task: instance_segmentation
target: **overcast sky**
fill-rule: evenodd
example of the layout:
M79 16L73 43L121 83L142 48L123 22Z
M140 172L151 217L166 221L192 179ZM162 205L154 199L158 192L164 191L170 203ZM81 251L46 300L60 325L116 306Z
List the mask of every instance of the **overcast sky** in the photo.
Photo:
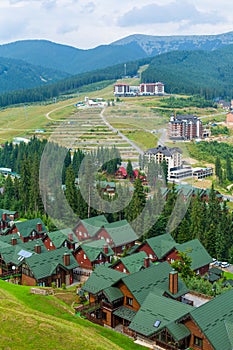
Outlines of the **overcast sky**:
M216 34L233 31L233 23L232 19L233 5L232 0L140 0L23 0L0 0L0 44L27 39L44 39L85 49L95 47L102 44L107 44L134 33L154 35L179 35L202 34Z

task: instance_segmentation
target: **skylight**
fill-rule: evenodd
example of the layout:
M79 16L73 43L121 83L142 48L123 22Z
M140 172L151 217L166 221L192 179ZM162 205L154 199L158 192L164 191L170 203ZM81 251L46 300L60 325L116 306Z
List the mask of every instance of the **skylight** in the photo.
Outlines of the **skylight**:
M160 320L156 320L153 326L156 328L158 328L161 322Z

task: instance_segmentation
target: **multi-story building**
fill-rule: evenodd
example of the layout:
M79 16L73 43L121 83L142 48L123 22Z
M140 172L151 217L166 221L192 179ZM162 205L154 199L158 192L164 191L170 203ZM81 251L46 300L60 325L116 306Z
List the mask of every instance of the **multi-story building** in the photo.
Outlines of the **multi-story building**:
M200 119L193 115L180 115L176 116L172 115L170 119L169 126L169 135L170 139L177 140L191 140L197 138L202 138L203 136L203 129L202 122Z
M149 149L144 153L144 158L149 162L153 160L154 161L158 164L160 164L164 161L166 161L168 169L168 178L170 178L170 174L172 170L179 169L183 168L182 167L182 152L178 147L170 148L165 146L159 145L158 147Z
M151 95L151 96L158 95L164 95L164 84L160 82L156 82L154 83L143 83L138 86L130 86L129 84L119 83L118 83L114 85L114 95L117 96L122 96Z

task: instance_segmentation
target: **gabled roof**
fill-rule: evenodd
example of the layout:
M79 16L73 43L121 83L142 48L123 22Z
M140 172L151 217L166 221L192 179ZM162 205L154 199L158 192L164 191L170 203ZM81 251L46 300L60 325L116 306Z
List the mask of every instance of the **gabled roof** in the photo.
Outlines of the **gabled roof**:
M114 264L113 263L113 267L119 263L121 261L122 263L128 271L129 273L133 273L141 270L142 267L144 267L144 259L147 258L147 254L143 251L138 253L137 253L124 257L120 259Z
M87 280L82 287L83 290L93 294L96 294L105 289L109 287L110 287L121 278L124 274L118 271L116 271L107 267L103 266L99 266L95 268L95 269Z
M136 315L136 311L132 310L127 307L123 306L120 307L112 313L116 316L123 318L125 320L132 321L132 320L135 316Z
M86 229L90 236L93 237L96 233L103 225L108 224L108 222L105 216L104 215L101 215L97 216L86 219L81 220L81 222Z
M200 328L212 345L215 350L223 350L223 344L224 346L224 350L232 350L233 338L233 302L232 304L233 296L233 289L232 289L216 297L210 301L195 309L190 313L191 317Z
M130 324L129 328L145 336L151 336L166 327L170 330L175 339L178 340L182 339L190 334L187 328L183 325L179 325L173 324L177 319L187 314L193 310L193 307L189 305L167 298L160 296L153 293L149 293L142 305ZM156 328L156 320L158 325Z
M158 258L159 259L161 259L167 254L176 246L176 242L175 241L169 233L165 234L164 234L147 239L146 240L147 243L154 252Z
M17 227L18 231L21 235L21 236L25 238L29 236L33 230L37 232L37 224L42 224L42 231L40 232L47 232L45 225L41 219L39 218L29 220L20 222L16 222L15 225Z
M49 231L48 236L56 248L57 248L61 247L64 243L66 241L70 242L72 244L77 243L79 242L77 238L70 227L69 228L60 230L56 231L50 232ZM70 235L72 235L72 240L70 239Z
M137 240L139 238L138 237L133 229L127 221L128 220L120 220L120 221L109 223L104 225L105 230L106 230L112 239L115 247L123 245Z
M176 298L185 294L189 291L188 290L184 283L178 278L178 294L172 295L169 291L169 273L173 270L171 266L166 261L157 265L153 265L150 267L126 276L122 278L122 281L130 291L141 306L142 304L149 293L152 292L162 295L165 293L170 295L171 297Z
M192 260L191 269L196 270L202 267L211 263L212 262L212 258L211 257L203 246L198 239L194 239L194 240L189 241L182 244L176 244L176 247L178 251L185 252Z
M121 291L121 290L115 287L109 287L105 289L104 290L103 292L104 294L110 302L111 302L115 301L124 297L124 295Z
M22 249L22 246L17 245L13 246L14 245L9 245L9 246L1 250L1 254L2 258L6 264L13 264L17 266L20 266L22 263L24 259L24 256L26 256L34 254L30 251L26 249ZM22 253L23 251L23 255Z
M63 268L67 270L71 270L78 267L79 265L71 253L70 256L70 265L66 266L64 265L63 258L64 254L68 253L66 248L63 247L55 250L47 251L44 253L39 254L35 254L30 257L25 259L25 263L28 265L36 280L38 280L51 276L55 271L58 266L62 266Z
M113 250L108 245L108 253L105 253L104 250L104 245L106 245L106 243L104 239L102 239L98 240L92 241L88 243L84 243L80 246L83 250L91 262L96 260L100 254L101 253L106 256L113 256L114 254Z

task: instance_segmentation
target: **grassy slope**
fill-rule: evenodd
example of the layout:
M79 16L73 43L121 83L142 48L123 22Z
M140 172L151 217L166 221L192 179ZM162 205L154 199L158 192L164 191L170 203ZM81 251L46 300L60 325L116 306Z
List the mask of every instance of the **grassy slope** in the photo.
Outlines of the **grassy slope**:
M143 348L134 344L132 340L122 335L101 327L79 318L71 314L71 309L53 296L43 296L30 294L30 287L13 285L6 282L0 281L0 309L1 331L1 349L28 349L41 350L46 349L50 350L77 349L99 350L110 349L117 350L124 349L131 350Z

